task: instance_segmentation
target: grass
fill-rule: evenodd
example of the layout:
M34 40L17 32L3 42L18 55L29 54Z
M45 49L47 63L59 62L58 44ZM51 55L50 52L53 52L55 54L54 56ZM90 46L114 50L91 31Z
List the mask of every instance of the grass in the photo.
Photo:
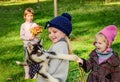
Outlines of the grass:
M18 2L10 1L5 2L1 1L0 4L0 41L1 39L0 46L0 76L1 82L37 82L34 80L24 80L24 71L23 67L16 65L15 60L19 60L23 61L23 46L22 42L19 37L20 25L24 22L23 17L23 12L27 7L31 7L35 10L35 14L34 21L35 22L44 27L45 23L46 22L52 18L53 18L53 1L51 0L42 0L40 3L40 11L38 10L37 3L35 0L29 1L31 0L25 1L21 1L19 0ZM79 1L81 0L75 0L77 1L72 0L68 0L62 1L63 0L58 0L58 15L59 15L63 12L67 12L71 14L72 16L73 29L72 33L70 37L71 39L71 43L73 47L73 52L83 58L87 59L89 54L94 48L95 47L91 44L93 43L95 34L104 27L110 24L115 24L118 28L118 33L116 38L111 47L120 54L120 30L120 17L120 13L119 9L120 5L119 3L101 4L97 2L98 3L93 3L89 4L89 3L84 4ZM78 67L76 62L70 62L70 67L67 82L80 82L81 76L79 72ZM39 38L43 38L44 42L43 41L43 46L47 49L49 48L51 43L50 42L47 36L47 32L45 29L44 31ZM86 74L83 72L85 76L86 78L88 74Z

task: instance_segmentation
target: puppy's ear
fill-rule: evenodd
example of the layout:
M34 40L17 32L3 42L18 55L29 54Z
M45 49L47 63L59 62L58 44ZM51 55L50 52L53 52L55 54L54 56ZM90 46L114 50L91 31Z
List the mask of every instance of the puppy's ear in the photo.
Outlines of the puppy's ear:
M40 39L38 43L40 45L42 45L43 39Z
M27 45L27 49L29 53L31 53L33 49L33 45L29 42Z

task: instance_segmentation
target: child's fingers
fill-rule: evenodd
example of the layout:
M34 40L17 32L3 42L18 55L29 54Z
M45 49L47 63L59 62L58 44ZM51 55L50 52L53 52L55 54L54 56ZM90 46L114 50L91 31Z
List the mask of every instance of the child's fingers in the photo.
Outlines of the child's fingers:
M83 65L83 60L80 58L78 58L77 61L78 63L82 63Z

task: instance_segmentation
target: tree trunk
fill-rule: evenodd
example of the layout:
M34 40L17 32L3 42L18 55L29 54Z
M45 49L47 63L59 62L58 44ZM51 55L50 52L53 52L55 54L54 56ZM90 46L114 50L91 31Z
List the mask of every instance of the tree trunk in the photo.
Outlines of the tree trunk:
M38 0L38 11L40 11L40 1Z
M57 15L57 0L54 0L54 17L58 16Z
M108 3L112 1L113 0L105 0L105 3Z

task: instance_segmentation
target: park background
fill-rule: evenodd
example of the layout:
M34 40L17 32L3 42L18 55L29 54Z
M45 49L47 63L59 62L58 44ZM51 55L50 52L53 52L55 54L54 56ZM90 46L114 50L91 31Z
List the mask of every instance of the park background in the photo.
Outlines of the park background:
M34 80L24 80L24 71L23 67L19 66L14 62L18 60L22 61L24 60L23 49L23 44L19 34L20 32L20 27L23 22L24 22L23 15L24 10L28 7L32 7L33 8L35 12L34 21L35 22L40 25L44 28L46 22L52 18L54 17L54 9L53 0L39 0L38 1L40 1L40 5L38 4L37 0L0 0L0 82L37 82ZM96 33L106 26L111 24L115 24L118 28L118 33L112 46L111 46L114 50L120 54L120 1L118 0L58 0L57 3L57 14L60 15L64 12L68 12L72 15L72 19L73 29L71 36L70 34L71 45L72 43L73 52L79 56L80 57L87 59L89 55L89 54L94 48L93 44L94 40L94 37ZM70 62L69 71L67 82L82 82L81 79L81 73L77 63L75 62ZM39 38L43 38L43 45L45 49L49 48L51 44L49 40L47 35L47 31L43 29L43 33L39 36ZM87 78L88 73L84 73L82 70L82 74L84 74L84 77Z

